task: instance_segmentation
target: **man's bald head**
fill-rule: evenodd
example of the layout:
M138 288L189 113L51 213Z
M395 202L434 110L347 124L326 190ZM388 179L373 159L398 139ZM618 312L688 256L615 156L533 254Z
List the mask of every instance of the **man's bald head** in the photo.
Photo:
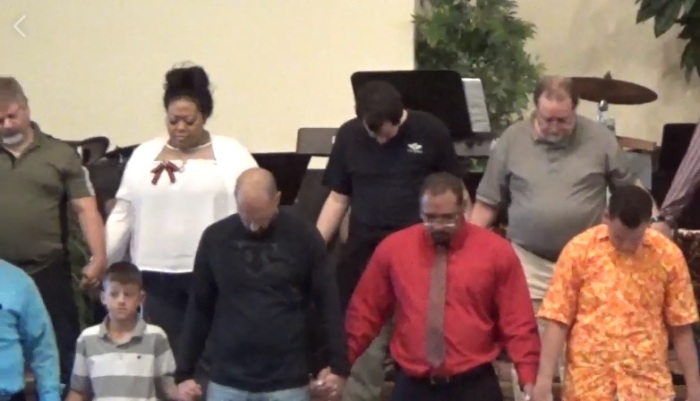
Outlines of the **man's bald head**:
M280 196L274 176L267 170L260 168L252 168L243 172L237 179L235 190L235 195L238 208L238 213L242 221L248 229L254 232L260 232L265 230L276 215L279 207Z
M249 196L250 195L266 195L272 198L278 193L276 181L272 173L265 169L257 167L245 170L238 178L236 182L235 191L236 198L240 194Z

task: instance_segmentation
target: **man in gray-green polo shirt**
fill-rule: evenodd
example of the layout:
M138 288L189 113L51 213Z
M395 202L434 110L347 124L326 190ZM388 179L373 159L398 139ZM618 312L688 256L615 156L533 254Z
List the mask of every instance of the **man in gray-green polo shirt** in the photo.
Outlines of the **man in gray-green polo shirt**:
M601 124L576 113L578 100L571 78L546 77L538 85L534 94L535 111L532 118L515 123L502 134L491 154L486 170L477 190L475 203L470 219L472 223L486 227L493 223L501 207L507 207L508 222L507 235L519 257L525 271L534 309L538 309L550 282L555 262L566 243L584 230L600 223L607 203L607 189L616 185L639 182L628 167L624 152L618 144L614 133Z
M67 206L69 202L75 211L92 256L91 262L83 269L82 285L98 287L105 268L104 228L86 172L76 151L67 144L45 134L31 119L27 99L20 84L12 77L0 77L0 194L0 258L19 267L32 276L46 305L53 324L60 355L62 383L66 384L70 376L76 339L80 333L78 313L72 289L72 278L67 249Z

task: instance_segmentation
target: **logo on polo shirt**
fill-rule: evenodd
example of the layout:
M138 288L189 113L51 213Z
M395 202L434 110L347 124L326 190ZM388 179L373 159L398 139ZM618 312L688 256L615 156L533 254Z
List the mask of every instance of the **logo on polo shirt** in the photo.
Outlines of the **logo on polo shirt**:
M422 154L423 152L422 145L418 143L412 143L407 145L407 151L410 153L418 154Z

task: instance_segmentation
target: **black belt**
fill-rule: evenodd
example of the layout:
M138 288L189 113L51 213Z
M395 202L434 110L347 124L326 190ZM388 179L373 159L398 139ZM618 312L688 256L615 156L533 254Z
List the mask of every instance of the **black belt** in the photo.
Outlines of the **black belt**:
M491 363L487 363L476 367L467 371L453 375L443 376L445 375L430 375L422 377L418 377L407 375L403 369L400 366L396 365L396 370L403 374L412 381L425 382L431 385L438 386L469 380L487 375L495 375L495 371Z

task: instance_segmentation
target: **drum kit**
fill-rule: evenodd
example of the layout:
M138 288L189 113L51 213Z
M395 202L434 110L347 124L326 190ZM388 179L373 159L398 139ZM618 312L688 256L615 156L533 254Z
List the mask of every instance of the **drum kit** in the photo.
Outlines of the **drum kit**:
M638 84L613 78L609 71L602 77L572 77L574 89L580 99L597 103L597 120L608 127L611 131L616 132L615 125L615 119L608 115L610 105L640 105L656 101L659 96L652 90ZM655 150L656 146L654 142L628 137L618 136L622 147L632 150L644 152L650 152Z

